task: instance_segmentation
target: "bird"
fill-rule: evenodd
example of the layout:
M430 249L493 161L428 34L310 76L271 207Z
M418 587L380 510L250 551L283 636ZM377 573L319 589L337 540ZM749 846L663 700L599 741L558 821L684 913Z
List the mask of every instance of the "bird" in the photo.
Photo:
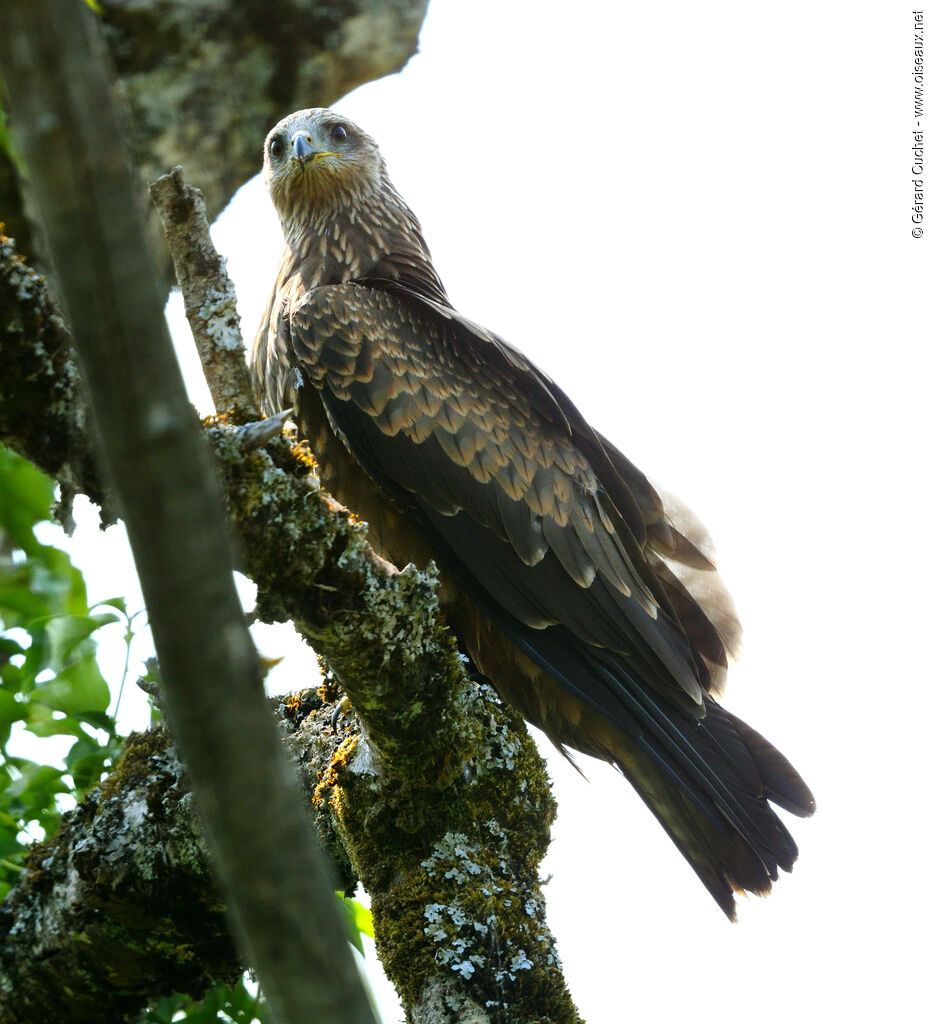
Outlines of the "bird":
M772 804L801 817L813 814L816 801L785 755L719 703L729 662L739 652L740 626L731 598L720 579L709 533L685 505L651 481L589 423L559 386L516 348L454 308L432 261L419 221L392 184L376 141L339 112L315 107L287 115L266 135L262 173L285 235L285 251L251 353L251 373L259 402L266 414L292 408L299 432L314 452L325 487L368 523L371 545L396 564L436 562L441 571L440 605L473 668L565 755L588 754L617 767L643 799L726 916L736 920L735 894L767 894L780 870L790 871L799 850Z

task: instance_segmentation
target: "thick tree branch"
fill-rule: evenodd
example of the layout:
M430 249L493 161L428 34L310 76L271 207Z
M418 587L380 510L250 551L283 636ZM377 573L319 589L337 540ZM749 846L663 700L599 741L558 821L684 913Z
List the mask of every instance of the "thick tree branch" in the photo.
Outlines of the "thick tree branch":
M364 526L320 490L304 452L279 439L260 452L243 452L243 431L217 421L207 430L220 459L248 570L259 582L259 607L264 619L295 617L314 646L334 664L359 713L346 711L333 732L333 704L323 704L312 691L279 707L292 758L299 764L305 793L347 888L359 876L372 898L379 954L415 1024L462 1021L573 1022L578 1019L565 989L552 937L546 926L538 864L546 851L554 808L543 764L521 721L500 704L489 687L471 681L437 612L434 575L409 568L399 573L366 545ZM232 949L218 941L215 898L183 778L161 730L136 739L114 776L79 809L59 836L35 851L26 880L9 896L0 923L0 961L8 987L33 978L42 992L61 994L65 982L80 994L62 1020L99 1020L77 1014L80 1007L118 1006L151 996L171 978L175 960L190 961L178 976L192 993L237 969ZM127 944L118 975L100 983L111 946L74 940L90 928ZM204 915L195 928L169 897L175 890ZM38 1003L22 1022L45 1022L48 1003ZM49 972L35 972L34 951L41 950ZM148 955L154 956L151 980L142 968ZM149 948L141 923L151 924ZM62 926L42 932L48 919Z
M169 717L188 764L236 936L263 981L273 1016L281 1023L304 1021L307 1015L354 1024L373 1019L344 942L333 942L343 931L327 871L318 854L306 816L296 812L300 796L262 701L257 661L235 593L215 474L186 397L162 317L157 277L133 200L134 186L121 142L121 129L98 23L80 0L16 0L0 9L0 52L17 135L30 175L30 188L42 220L72 322L85 380L100 428L101 446L127 527L161 665ZM16 1021L24 1005L19 993L3 991L4 1020ZM67 160L59 151L66 135Z
M315 798L326 806L356 874L371 896L379 955L414 1024L452 1024L459 1021L572 1022L579 1020L567 991L546 919L537 867L546 850L555 809L543 763L521 720L498 702L491 689L468 679L452 640L438 617L434 575L408 567L399 573L367 547L365 526L319 491L304 450L276 439L264 451L243 455L240 432L219 422L209 429L225 475L231 514L243 543L246 570L259 586L259 613L264 620L291 619L335 670L362 722L362 738L345 743L323 773Z
M246 432L218 420L207 429L226 479L230 514L241 539L245 571L259 586L258 611L264 620L290 619L334 670L363 724L362 741L346 743L324 769L315 799L327 807L352 869L370 894L380 957L414 1024L462 1021L575 1021L578 1017L566 989L547 925L537 868L546 850L555 807L542 761L523 724L497 701L490 689L468 680L453 642L438 619L435 572L420 573L411 566L400 572L369 549L363 525L318 487L309 453L278 438L260 452L251 451ZM199 262L217 268L205 220L186 202L174 207L172 232L184 238L184 250L202 253ZM184 195L182 171L174 169L171 191ZM213 289L226 292L231 286L217 281Z
M318 791L317 819L345 873L345 886L358 871L373 894L380 952L415 1021L454 1021L476 993L493 993L474 1019L575 1020L547 933L535 866L545 853L553 808L532 743L487 691L463 680L462 667L435 610L432 577L408 570L400 575L365 545L363 526L319 488L309 453L278 438L265 451L253 452L249 432L215 420L208 432L220 460L246 566L260 585L259 610L265 620L296 618L317 649L328 656L370 723L371 743L350 738L337 754L325 743L331 711L306 701L287 716L300 723L291 737L292 754L304 766L306 791ZM47 902L63 890L43 875L44 855L36 859L29 891L35 910L11 893L3 929L22 936L36 913L59 915ZM232 970L229 955L192 933L190 954L201 962L204 982ZM7 977L31 970L31 940L3 944ZM133 901L149 906L145 888L135 896L130 871L118 875L125 905L114 917L131 920ZM152 790L145 798L148 814L162 820L158 755L153 755ZM44 987L52 991L76 982L64 952L54 960L65 971ZM71 831L54 840L56 864L69 871ZM485 932L494 893L512 914ZM105 791L109 800L141 773L120 771ZM113 894L97 893L80 900L98 912L115 905ZM131 821L107 842L135 846ZM499 958L524 952L515 970L504 972ZM535 930L534 954L519 932L530 923ZM58 936L64 947L82 930L75 925ZM201 904L210 904L209 882L202 878ZM117 996L126 997L124 979L112 980ZM159 845L149 834L140 837L146 848ZM91 979L95 973L89 964L82 976Z
M67 502L70 495L81 491L103 508L105 522L116 518L103 488L95 453L90 443L87 407L73 358L70 331L54 309L43 280L16 251L15 240L0 234L0 417L0 440L60 482L64 508L63 523L68 523Z
M0 1004L5 1022L86 1024L137 1020L140 1009L173 990L199 995L215 980L233 981L241 971L211 875L206 848L181 763L163 727L156 727L143 736L130 738L121 764L105 785L88 795L54 838L33 849L23 878L0 908Z
M0 908L0 988L16 993L16 1020L28 1024L94 1024L137 1019L139 1009L175 989L199 997L218 979L231 983L243 970L228 933L225 910L215 891L206 843L179 754L164 725L127 739L126 752L112 775L67 816L58 835L33 849L23 878ZM358 730L351 715L342 716L338 732L329 725L334 708L310 690L301 698L277 704L276 712L295 761L302 758L301 783L307 802L318 783L317 765L327 764L342 741ZM355 882L327 815L316 813L333 855L343 865L341 885L350 890Z
M259 610L265 620L296 618L318 651L328 656L364 717L372 742L350 737L336 756L318 739L332 713L309 702L291 741L293 755L305 768L305 786L317 793L318 819L345 873L344 884L357 872L372 893L380 953L415 1022L456 1021L469 1005L476 1020L576 1020L544 921L544 903L535 869L546 849L553 808L533 744L487 691L468 682L435 610L432 577L408 570L400 575L365 545L363 527L318 487L309 454L278 438L263 452L250 451L248 433L217 420L208 430L222 467L247 569L260 585ZM44 877L39 860L29 894L37 909L26 912L21 896L11 896L4 925L21 929L63 889ZM202 984L235 968L233 959L207 935L190 934L192 957L202 963ZM31 969L30 942L5 944L7 976ZM148 906L145 888L134 895L129 871L119 875L126 904L115 917L131 920L133 902ZM55 865L71 870L71 831L55 840ZM72 961L63 953L56 961L65 971L44 987L59 990L65 977L73 985ZM98 893L81 901L99 912L114 905L113 895ZM160 806L156 757L152 792L144 797L150 814ZM120 844L136 845L130 821L119 833ZM200 904L211 903L209 882L201 877ZM62 944L83 933L77 926L63 929ZM106 792L114 798L121 788L122 769ZM153 989L141 984L136 997L149 998ZM125 997L124 980L117 979L115 997ZM139 841L156 849L152 836L139 835ZM170 956L158 980L170 976ZM91 987L90 1006L103 995ZM91 979L95 973L89 964L81 976ZM181 974L195 992L195 979Z

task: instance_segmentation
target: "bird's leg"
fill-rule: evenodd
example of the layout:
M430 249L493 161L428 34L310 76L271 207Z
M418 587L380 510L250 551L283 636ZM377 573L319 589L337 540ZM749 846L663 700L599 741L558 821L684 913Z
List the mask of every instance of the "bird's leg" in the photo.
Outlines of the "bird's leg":
M336 705L332 713L330 724L334 731L337 727L338 723L343 713L352 709L350 698L347 696L343 696Z
M293 409L288 408L263 419L245 424L237 429L242 441L242 453L255 450L263 446L281 431L286 421L293 413Z

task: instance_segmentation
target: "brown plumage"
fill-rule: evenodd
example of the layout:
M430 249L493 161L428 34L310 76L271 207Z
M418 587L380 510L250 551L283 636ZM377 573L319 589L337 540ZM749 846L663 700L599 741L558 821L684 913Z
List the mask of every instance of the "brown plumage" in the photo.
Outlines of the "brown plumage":
M779 868L790 870L798 850L768 801L801 815L813 813L813 797L795 770L766 740L718 705L729 658L739 645L739 625L727 592L719 580L706 530L682 504L660 492L585 420L558 386L503 340L465 318L450 305L415 217L391 185L375 142L352 123L328 109L292 113L271 131L265 145L264 175L286 235L287 247L252 355L252 370L266 411L292 406L331 491L369 522L372 543L395 562L437 560L444 570L441 597L446 617L479 671L561 749L579 750L620 766L727 915L734 917L733 891L768 892Z

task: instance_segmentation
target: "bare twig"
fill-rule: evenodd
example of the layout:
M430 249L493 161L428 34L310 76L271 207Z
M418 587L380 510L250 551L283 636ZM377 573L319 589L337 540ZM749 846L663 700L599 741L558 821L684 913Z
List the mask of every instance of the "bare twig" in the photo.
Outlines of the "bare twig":
M162 218L177 277L184 299L186 312L217 412L230 412L239 420L257 420L259 415L253 396L246 364L234 289L226 271L225 261L216 251L210 238L208 218L202 192L184 182L183 169L179 166L150 185L150 194Z

